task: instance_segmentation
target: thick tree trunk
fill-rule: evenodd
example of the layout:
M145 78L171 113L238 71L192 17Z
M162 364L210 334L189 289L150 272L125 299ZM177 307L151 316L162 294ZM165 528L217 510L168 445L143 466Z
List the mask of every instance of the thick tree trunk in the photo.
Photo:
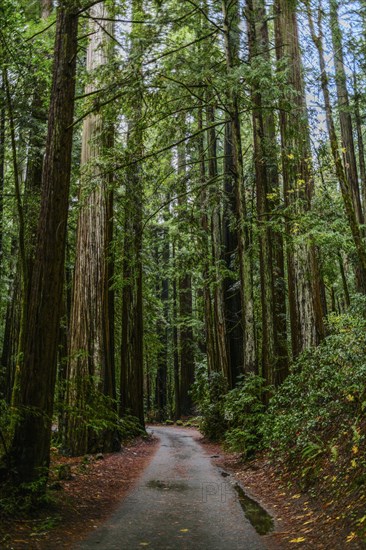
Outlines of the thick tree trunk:
M71 455L81 455L92 452L101 451L108 452L114 450L115 445L113 429L93 430L88 419L91 410L96 410L102 406L98 401L102 395L115 400L114 385L114 347L111 335L111 327L109 289L111 282L109 278L110 248L112 235L109 227L113 214L108 180L99 174L98 161L102 156L103 145L107 145L107 131L101 114L90 114L84 121L83 126L81 160L81 184L80 197L81 207L78 220L76 246L76 261L74 274L72 308L71 312L68 375L68 394L67 399L68 409L64 447ZM107 63L109 46L103 27L106 23L101 21L109 15L102 2L91 8L90 40L88 46L86 68L92 79L94 72ZM98 87L96 81L86 86L86 93L90 93ZM113 417L113 406L111 402L110 413Z
M288 60L287 85L293 90L289 97L289 91L282 95L280 117L280 122L282 149L282 162L285 204L294 219L310 208L313 191L313 181L310 142L304 88L295 3L282 0L275 0L275 27L277 60L282 63ZM295 357L304 350L319 343L324 335L323 315L321 301L318 262L315 246L297 238L298 228L295 222L289 221L287 225L287 265L289 302L293 356Z
M62 294L70 177L71 166L72 128L74 105L78 18L76 14L77 8L74 4L72 8L62 2L58 9L54 62L53 79L46 150L42 182L41 209L33 274L27 311L27 331L25 336L24 359L19 381L19 414L10 451L11 464L15 473L14 481L18 484L46 478L49 461L50 441L56 371L56 359Z

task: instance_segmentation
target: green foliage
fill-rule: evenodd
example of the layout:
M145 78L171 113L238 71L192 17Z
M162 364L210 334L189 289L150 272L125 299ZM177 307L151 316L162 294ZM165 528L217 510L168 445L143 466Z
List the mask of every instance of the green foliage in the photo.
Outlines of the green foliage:
M118 420L118 431L121 441L124 442L140 436L146 436L146 432L142 427L139 419L131 415L125 415L124 417Z
M264 378L251 374L244 378L239 385L228 393L225 397L225 417L228 423L228 428L225 434L225 443L230 450L242 452L247 457L251 456L262 447L262 442L263 428L266 418L265 407L263 402L264 382Z
M228 392L227 383L222 373L213 373L207 375L202 364L196 375L196 379L192 395L203 417L200 423L200 429L207 438L214 440L223 440L230 450L239 451L248 457L254 454L261 446L263 427L266 418L265 409L262 399L264 388L264 381L260 376L250 375L244 378L237 387Z
M205 436L212 440L221 440L227 427L227 423L225 416L224 398L227 391L227 382L222 373L215 372L208 374L206 370L205 365L201 364L197 369L195 382L192 391L192 397L203 417L200 425L200 429Z
M341 438L352 433L352 427L362 415L366 405L365 385L366 375L365 337L366 322L364 318L355 314L331 315L328 322L329 335L319 347L303 353L295 364L290 375L272 399L268 411L268 416L265 426L265 444L277 454L294 460L300 458L306 461L313 461L324 453L328 453L331 459L337 460L337 451L334 438Z

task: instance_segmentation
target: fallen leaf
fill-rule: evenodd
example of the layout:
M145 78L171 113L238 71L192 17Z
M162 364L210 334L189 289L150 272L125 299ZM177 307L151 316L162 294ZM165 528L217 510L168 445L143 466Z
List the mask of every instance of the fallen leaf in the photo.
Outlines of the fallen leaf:
M300 538L293 539L288 542L292 543L300 543L305 541L306 540L305 537L298 537Z
M346 540L347 543L349 543L357 537L356 533L355 532L351 532L348 536Z

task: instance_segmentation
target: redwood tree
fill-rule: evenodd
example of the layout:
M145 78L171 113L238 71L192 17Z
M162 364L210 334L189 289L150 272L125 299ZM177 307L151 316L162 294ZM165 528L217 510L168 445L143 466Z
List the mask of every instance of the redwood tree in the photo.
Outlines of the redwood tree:
M49 462L50 442L56 371L56 358L64 273L64 262L68 208L71 161L77 44L78 14L78 3L62 1L58 7L54 59L53 80L48 123L48 132L42 182L41 209L37 234L37 240L33 273L26 314L27 330L25 334L24 357L19 379L19 401L16 425L9 454L14 474L14 482L19 484L46 478Z

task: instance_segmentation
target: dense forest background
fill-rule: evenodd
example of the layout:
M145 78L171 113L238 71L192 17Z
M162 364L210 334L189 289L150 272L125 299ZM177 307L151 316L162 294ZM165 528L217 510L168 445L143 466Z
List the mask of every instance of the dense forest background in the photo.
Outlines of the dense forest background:
M0 381L2 475L13 486L44 488L52 436L64 453L72 455L117 450L124 435L143 431L145 421L168 421L200 416L203 431L249 456L264 447L292 461L302 458L304 483L321 474L321 460L328 460L361 486L364 460L366 257L365 225L366 193L365 127L366 113L366 6L362 0L222 0L144 0L92 2L3 0L0 7Z

